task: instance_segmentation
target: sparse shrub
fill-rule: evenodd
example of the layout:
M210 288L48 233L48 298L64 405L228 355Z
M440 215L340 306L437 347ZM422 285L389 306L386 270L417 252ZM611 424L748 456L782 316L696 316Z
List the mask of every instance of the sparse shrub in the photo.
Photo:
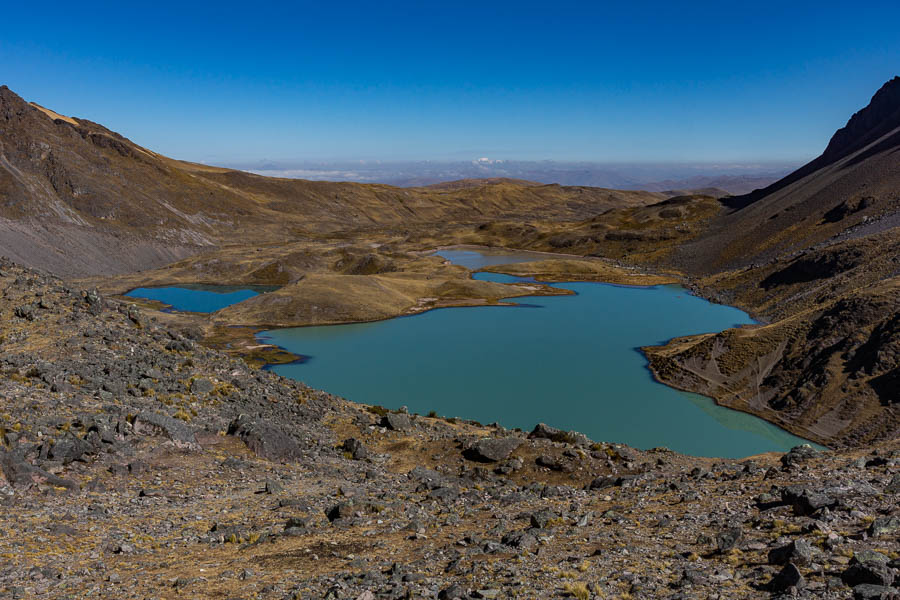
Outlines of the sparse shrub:
M564 586L564 592L568 595L572 596L580 600L588 600L590 597L590 591L585 583L581 582L575 583L566 583Z
M373 405L365 407L367 411L378 416L383 416L387 415L390 411L384 407L379 405Z

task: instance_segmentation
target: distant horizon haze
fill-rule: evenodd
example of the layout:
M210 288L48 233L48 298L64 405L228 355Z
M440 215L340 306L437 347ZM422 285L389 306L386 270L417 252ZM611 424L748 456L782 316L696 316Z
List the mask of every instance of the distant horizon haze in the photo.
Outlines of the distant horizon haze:
M465 179L482 179L505 178L548 184L575 185L623 189L657 191L715 188L735 195L768 185L800 166L803 162L781 161L746 163L721 162L717 163L665 162L624 163L620 162L563 161L522 161L481 157L466 161L365 161L317 161L265 160L249 163L226 163L221 165L266 176L313 180L344 181L387 184L405 187L421 186Z
M900 4L876 1L854 11L841 2L761 2L748 6L699 1L685 5L654 1L633 5L573 2L409 2L259 3L251 7L235 1L178 3L162 0L151 9L127 3L89 2L72 11L70 4L51 0L42 4L40 20L28 4L6 6L0 30L0 82L25 98L66 115L100 122L139 144L174 158L212 164L250 164L268 159L335 162L353 160L458 162L484 157L506 160L611 163L804 163L820 153L835 130L898 70Z

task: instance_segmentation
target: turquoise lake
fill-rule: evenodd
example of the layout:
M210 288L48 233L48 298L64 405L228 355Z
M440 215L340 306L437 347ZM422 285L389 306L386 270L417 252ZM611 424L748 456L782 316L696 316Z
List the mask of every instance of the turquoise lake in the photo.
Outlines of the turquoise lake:
M156 300L168 305L178 311L206 313L210 313L260 294L278 289L272 286L232 286L191 284L174 287L137 288L126 293L125 296Z
M492 306L439 309L413 316L372 323L272 330L259 337L308 358L303 362L271 367L276 372L355 401L426 414L432 410L443 416L454 416L529 430L538 422L585 433L594 440L625 443L643 449L660 446L699 456L740 457L768 451L783 451L806 441L758 418L715 405L709 398L676 390L655 382L638 347L661 343L675 336L714 331L753 322L745 312L692 296L679 286L631 287L592 283L554 284L577 292L575 296L517 298L515 307ZM498 262L495 252L447 249L439 255L473 269ZM510 276L479 273L476 278L505 282L517 280ZM502 262L516 262L504 252ZM534 255L522 256L521 260L534 260Z

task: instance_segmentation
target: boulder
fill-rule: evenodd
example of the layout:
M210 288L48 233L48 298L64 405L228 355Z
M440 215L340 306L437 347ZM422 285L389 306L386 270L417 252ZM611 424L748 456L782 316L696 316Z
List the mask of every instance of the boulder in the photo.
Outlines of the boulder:
M58 477L26 462L16 453L0 451L0 470L11 486L18 487L24 487L35 484L62 487L74 491L80 490L78 484L72 481Z
M381 425L391 430L400 431L410 429L412 424L408 415L401 413L388 413L382 417Z
M842 580L847 586L854 587L861 584L871 584L883 586L891 586L894 580L894 571L885 562L872 561L851 564L841 575Z
M730 527L718 533L716 537L717 551L720 553L724 553L729 551L736 547L737 543L742 539L743 533L740 527Z
M520 438L512 437L504 438L484 438L479 440L464 452L464 455L467 459L480 462L499 462L507 459L523 442Z
M879 537L888 534L894 533L900 530L900 517L894 516L889 517L879 517L875 519L870 526L869 533L872 537Z
M293 438L278 427L266 421L258 421L252 420L242 415L232 422L228 430L228 434L240 438L247 446L253 452L259 457L276 461L296 459L302 455L300 447Z
M340 448L346 452L350 453L351 457L355 460L362 460L368 457L368 450L362 442L355 438L349 438L344 440Z
M780 458L784 469L792 469L815 457L820 453L807 444L794 447Z
M195 394L207 394L213 390L214 386L212 382L208 379L204 378L199 378L192 381L190 388L191 392Z
M774 576L769 585L772 592L783 592L793 588L800 589L805 587L805 579L797 567L792 563L788 563L781 571Z
M771 550L768 555L768 560L770 564L783 565L790 562L800 566L807 566L812 563L815 555L815 550L805 539L798 539L784 546Z
M537 538L526 531L516 531L505 534L501 540L501 544L522 550L527 550L537 546Z
M853 587L853 596L854 600L900 600L900 591L894 588L887 586L883 586L872 584L861 584Z
M67 465L75 461L85 461L85 455L94 453L94 448L86 441L72 434L68 434L50 447L48 455L50 459L63 462L62 464Z
M529 439L548 439L556 442L580 445L590 445L591 441L587 436L581 433L573 431L567 431L552 427L544 423L538 423L529 435Z
M192 450L199 450L200 448L192 428L183 421L164 415L147 412L142 412L135 417L133 424L133 431L139 434L168 437L177 447Z
M438 472L421 466L417 466L411 470L408 474L409 479L419 482L421 488L432 490L444 486L446 477Z
M782 502L792 506L795 514L799 516L804 516L809 515L825 507L832 507L837 504L836 499L825 493L813 491L801 486L788 486L781 491L781 496Z

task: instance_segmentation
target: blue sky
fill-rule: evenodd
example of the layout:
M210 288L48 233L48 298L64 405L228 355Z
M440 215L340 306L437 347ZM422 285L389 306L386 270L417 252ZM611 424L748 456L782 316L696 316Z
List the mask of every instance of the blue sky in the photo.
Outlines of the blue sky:
M0 81L24 97L69 115L96 120L149 148L179 158L217 163L276 159L467 159L482 156L494 158L617 161L713 161L806 160L820 153L831 134L889 78L900 73L900 2L755 2L453 2L196 2L185 8L178 3L9 3L0 26Z

